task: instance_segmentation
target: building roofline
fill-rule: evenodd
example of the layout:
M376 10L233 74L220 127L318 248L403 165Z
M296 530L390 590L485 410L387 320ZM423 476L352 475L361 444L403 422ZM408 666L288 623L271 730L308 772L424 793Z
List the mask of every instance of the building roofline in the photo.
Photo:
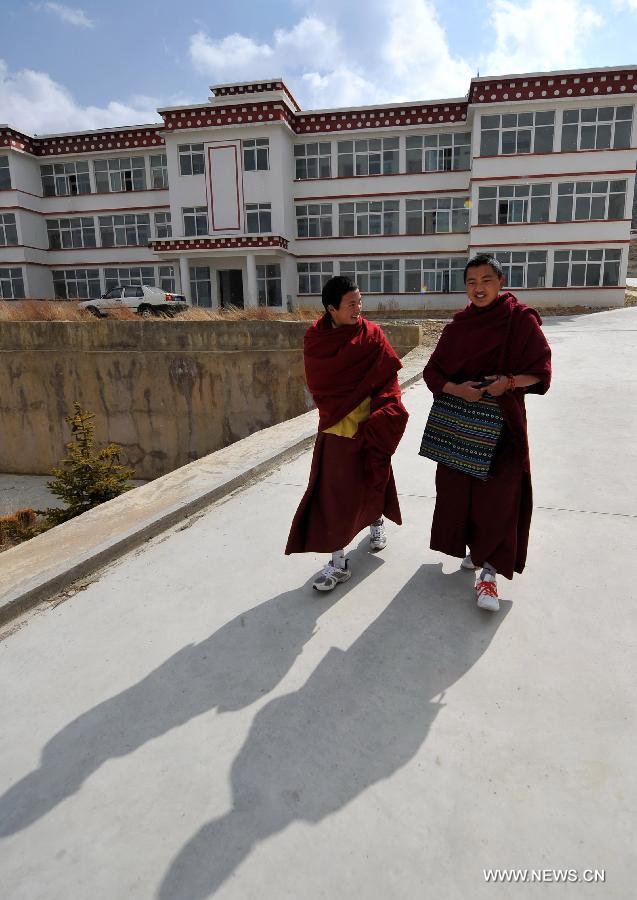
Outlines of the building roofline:
M502 81L507 79L522 78L560 76L571 76L595 74L601 74L609 72L637 71L637 65L633 64L607 67L602 66L590 68L581 68L562 70L554 70L535 72L526 72L493 74L471 78L471 84L495 81Z
M319 109L304 109L300 111L299 116L335 114L336 113L361 112L372 112L378 110L390 110L409 106L420 107L467 104L467 95L461 97L457 97L426 100L402 100L391 103L383 104L374 104L362 106L335 107Z

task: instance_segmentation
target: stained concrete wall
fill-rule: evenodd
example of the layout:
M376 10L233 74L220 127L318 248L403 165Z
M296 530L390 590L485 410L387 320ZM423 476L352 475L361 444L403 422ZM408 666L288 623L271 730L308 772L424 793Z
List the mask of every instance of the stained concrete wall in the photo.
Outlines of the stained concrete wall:
M0 471L8 473L48 474L64 455L69 433L64 417L72 412L74 400L95 414L97 443L117 442L123 448L123 461L135 468L137 478L153 478L266 427L306 411L311 405L303 377L302 340L308 323L285 322L115 321L79 322L2 322L0 329ZM401 357L421 341L419 326L397 325L386 328L386 334Z

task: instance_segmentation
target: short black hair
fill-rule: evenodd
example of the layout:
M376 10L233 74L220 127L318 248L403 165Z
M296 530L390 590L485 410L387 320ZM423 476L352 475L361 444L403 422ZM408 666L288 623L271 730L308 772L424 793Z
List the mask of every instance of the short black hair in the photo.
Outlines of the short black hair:
M497 258L492 254L484 253L480 253L470 258L464 269L463 278L465 285L467 278L467 273L469 269L488 264L499 278L503 276L503 270L501 265Z
M358 289L357 284L349 277L338 275L331 278L326 282L322 289L322 302L327 313L329 304L336 309L339 309L342 298L345 294Z

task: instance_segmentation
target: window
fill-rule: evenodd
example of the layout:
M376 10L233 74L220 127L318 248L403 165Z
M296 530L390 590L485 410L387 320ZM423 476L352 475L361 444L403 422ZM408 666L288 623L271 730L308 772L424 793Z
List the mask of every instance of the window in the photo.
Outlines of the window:
M208 235L208 217L207 208L205 207L196 207L182 208L183 221L184 225L184 236L191 236Z
M297 233L299 238L316 237L327 237L332 236L332 203L325 204L316 204L300 205L296 206Z
M194 267L190 267L190 284L191 300L194 305L205 307L211 307L212 301L210 270L208 266L198 266Z
M157 238L168 238L172 237L171 212L154 212L155 233Z
M439 171L454 170L466 170L470 168L470 133L450 133L444 134L421 136L411 136L406 138L406 162L407 172Z
M399 291L399 261L395 259L387 259L383 260L348 260L340 263L340 274L352 278L358 285L362 293L395 293Z
M0 298L5 299L21 299L25 297L23 276L21 267L4 268L0 267Z
M202 142L197 144L187 144L178 146L179 165L180 174L186 176L203 174L205 170L204 161L204 146Z
M71 299L92 299L99 298L101 294L101 289L98 269L71 269L67 270L53 270L52 274L53 278L54 292L56 298Z
M52 219L46 221L50 249L64 249L73 248L96 247L96 238L94 217L84 217Z
M431 257L420 259L406 259L405 264L405 292L419 293L429 291L437 293L464 292L463 272L467 262L466 258L453 257L449 258L440 258Z
M607 107L564 110L563 115L562 140L561 147L562 151L598 149L623 149L631 147L631 134L633 110L631 105L621 107Z
M106 247L137 246L144 246L148 244L151 238L150 227L150 214L141 214L131 213L127 214L108 216L99 216L99 222L101 246Z
M6 213L4 214L0 214L0 246L17 245L18 241L15 213Z
M611 181L602 180L598 181L567 182L558 184L557 221L574 221L604 219L623 219L625 211L626 189L627 184L626 180Z
M295 145L294 149L295 163L295 178L299 180L305 180L331 177L331 142L316 142L307 144Z
M168 266L158 266L158 272L159 276L158 285L162 290L173 293L175 292L175 280L174 267L170 265Z
M389 174L399 173L399 138L384 138L382 139L365 139L353 141L338 141L338 177L344 177Z
M242 141L244 166L244 171L267 170L270 168L269 163L269 138L259 138L257 139L249 139Z
M280 265L276 264L269 265L257 265L257 297L259 306L282 306L281 275Z
M502 185L479 188L478 215L478 225L501 225L531 222L548 222L549 218L550 193L551 187L550 183L528 185Z
M120 285L140 285L145 284L151 286L155 286L155 274L154 267L150 266L145 267L121 268L107 268L104 270L105 280L105 287L107 291Z
M146 182L145 159L141 157L126 157L106 160L95 160L94 167L97 192L125 192L146 190Z
M553 287L573 287L584 286L593 287L618 285L621 260L621 249L590 249L588 250L565 250L555 251L554 258Z
M11 182L9 162L9 157L5 155L0 155L0 190L11 189Z
M510 288L542 288L546 286L546 275L547 251L502 251L498 250L491 253L502 265L506 286Z
M298 282L298 290L299 294L320 294L324 285L333 275L333 262L322 261L320 262L301 262L297 263Z
M389 235L399 233L399 201L366 201L339 204L339 236Z
M469 228L469 210L466 204L469 198L429 198L421 200L406 200L406 230L408 234L427 234L457 232L467 232Z
M65 163L46 164L40 166L41 177L44 196L61 196L87 194L91 192L88 162L67 162Z
M553 110L548 112L531 112L497 115L481 116L481 138L480 155L485 156L493 156L501 154L549 153L553 151L554 125L555 114Z
M150 176L151 188L168 188L167 165L167 158L165 153L150 156Z
M271 203L255 203L253 204L246 204L246 231L249 233L264 233L272 231Z

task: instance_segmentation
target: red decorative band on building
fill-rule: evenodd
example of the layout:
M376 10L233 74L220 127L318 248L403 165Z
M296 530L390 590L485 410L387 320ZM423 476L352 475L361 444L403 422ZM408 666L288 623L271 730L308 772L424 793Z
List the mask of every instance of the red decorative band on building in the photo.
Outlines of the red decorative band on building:
M469 93L469 103L478 104L511 101L563 99L571 98L612 95L635 92L637 73L633 70L585 73L551 74L536 77L530 76L522 76L514 78L496 78L485 81L472 81Z
M299 105L283 81L278 80L266 82L258 82L246 84L212 86L212 92L215 97L232 96L277 91L283 92L291 101L296 109L301 110Z
M438 124L461 123L467 119L467 103L447 103L443 102L437 104L399 105L390 109L373 109L333 112L328 111L306 114L301 113L295 117L294 131L299 134L332 131L352 131L371 128Z
M8 146L41 157L53 157L64 154L137 149L163 147L164 139L160 133L164 127L163 123L149 126L128 128L121 130L109 130L81 135L59 136L47 138L32 138L10 129L4 129L0 134L0 146Z
M206 127L220 127L232 125L263 124L282 121L292 126L294 119L294 115L284 104L275 102L251 103L243 105L231 105L219 108L211 105L193 109L166 111L162 113L166 122L165 129L171 130Z
M186 250L205 250L278 248L287 249L289 240L277 235L267 236L221 237L217 238L201 237L194 237L152 240L149 245L155 252L172 252Z

